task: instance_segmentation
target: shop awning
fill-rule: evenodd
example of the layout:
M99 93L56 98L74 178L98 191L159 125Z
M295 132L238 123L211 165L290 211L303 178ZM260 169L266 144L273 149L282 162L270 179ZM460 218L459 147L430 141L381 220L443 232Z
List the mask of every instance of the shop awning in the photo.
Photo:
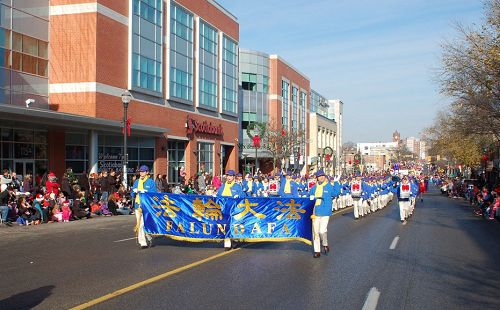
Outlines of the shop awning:
M109 132L122 133L123 124L121 121L117 121L100 118L91 117L59 112L49 110L33 108L26 108L12 105L0 104L0 118L2 121L2 125L9 126L26 126L26 123L42 125L46 128L53 128L97 130ZM134 134L143 135L149 135L160 136L169 132L169 129L158 127L132 123L131 128Z

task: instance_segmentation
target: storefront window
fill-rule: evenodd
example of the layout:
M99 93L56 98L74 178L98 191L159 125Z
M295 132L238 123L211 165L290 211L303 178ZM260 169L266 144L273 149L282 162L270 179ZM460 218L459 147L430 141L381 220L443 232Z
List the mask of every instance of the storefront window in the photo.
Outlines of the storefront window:
M1 168L17 172L18 176L22 177L27 174L42 175L47 171L47 132L33 129L9 128L0 128L0 156Z
M169 183L181 183L182 181L180 175L179 175L181 167L185 166L185 156L186 142L177 140L168 140L168 179Z
M201 172L206 172L213 173L213 159L214 161L213 144L211 143L200 143L202 142L198 143L198 171Z
M66 168L71 168L74 173L77 174L87 173L88 159L88 152L87 135L84 133L66 133Z
M145 165L149 167L151 174L154 174L153 168L155 157L155 142L154 138L138 137L130 137L127 144L128 162L127 170L129 174L134 174L140 166ZM123 166L123 136L116 136L100 135L98 138L98 171L114 169L117 173L121 173Z

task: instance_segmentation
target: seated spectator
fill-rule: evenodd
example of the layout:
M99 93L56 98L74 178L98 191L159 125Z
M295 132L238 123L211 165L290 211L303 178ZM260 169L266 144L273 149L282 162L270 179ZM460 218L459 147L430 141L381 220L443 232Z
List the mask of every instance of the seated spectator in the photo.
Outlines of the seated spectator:
M7 224L8 222L8 215L10 210L9 203L12 195L8 185L6 184L1 184L0 193L0 222Z
M20 196L22 197L19 197L17 205L18 205L18 217L19 215L18 222L21 224L31 225L32 224L39 224L41 219L41 214L27 202L25 196Z
M105 216L110 216L113 214L109 211L108 206L108 202L106 201L101 200L100 202L101 208L101 214ZM109 197L114 196L113 194L110 194L108 198L109 200Z
M48 210L46 207L44 210L43 205L44 199L42 195L41 194L37 194L35 198L34 205L33 203L34 208L40 212L41 216L41 222L46 223L48 220Z
M86 204L85 201L85 197L84 199L85 192L80 192L80 194L79 198L75 199L72 205L72 218L73 220L77 220L85 218L90 218L91 216L89 209Z
M117 213L116 211L118 207L117 202L117 195L110 195L108 199L107 207L109 211L110 212L114 215L117 215Z
M489 214L488 218L489 220L493 220L497 214L498 210L500 207L500 196L499 198L497 192L493 191L492 194L494 200L493 201L489 208Z
M54 222L62 222L63 220L63 214L59 207L60 206L56 204L52 209L52 215L51 220Z
M101 213L101 206L99 202L95 201L91 204L90 210L92 214L99 215L100 217Z
M127 215L129 215L133 213L129 205L130 205L130 201L126 199L128 198L124 196L119 200L117 200L117 203L116 214Z

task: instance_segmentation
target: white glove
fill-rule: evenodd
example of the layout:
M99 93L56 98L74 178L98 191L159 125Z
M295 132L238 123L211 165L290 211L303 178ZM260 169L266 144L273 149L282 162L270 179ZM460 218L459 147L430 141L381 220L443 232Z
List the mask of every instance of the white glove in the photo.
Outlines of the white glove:
M232 198L239 198L239 195L236 195Z
M314 200L315 198L314 194L313 196L312 194L310 197L310 200Z
M135 188L134 190L133 188L133 192L136 193L139 191Z
M147 191L141 190L140 193L142 193L142 194L146 192Z

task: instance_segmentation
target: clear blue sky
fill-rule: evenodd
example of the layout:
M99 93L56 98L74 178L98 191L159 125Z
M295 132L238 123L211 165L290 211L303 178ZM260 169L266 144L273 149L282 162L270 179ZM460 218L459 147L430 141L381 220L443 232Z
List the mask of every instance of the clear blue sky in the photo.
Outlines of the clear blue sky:
M240 26L240 47L279 55L297 68L311 79L311 87L329 99L341 99L344 103L344 141L365 142L390 141L394 130L398 130L403 137L419 136L423 128L431 124L437 111L445 106L449 99L440 95L434 73L440 62L441 44L444 40L456 38L455 22L466 24L481 24L484 6L481 0L275 0L216 0L238 18Z

